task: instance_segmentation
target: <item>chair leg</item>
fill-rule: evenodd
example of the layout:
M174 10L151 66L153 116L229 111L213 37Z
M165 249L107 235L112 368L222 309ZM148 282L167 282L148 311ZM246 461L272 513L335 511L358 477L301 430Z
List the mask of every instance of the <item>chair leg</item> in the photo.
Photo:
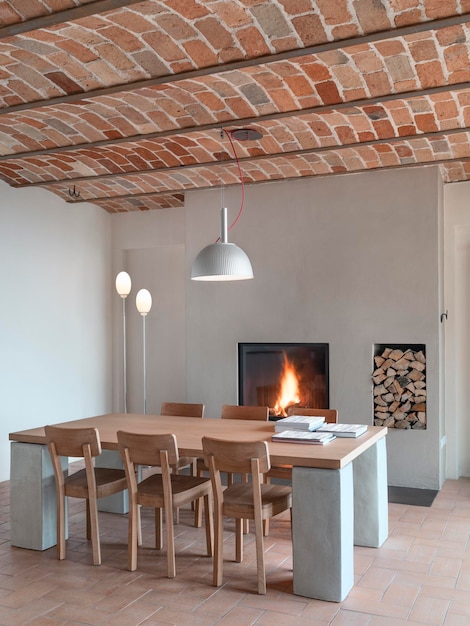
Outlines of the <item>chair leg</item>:
M204 497L205 524L206 538L207 556L213 556L213 534L212 521L213 517L212 506L212 502L211 495L209 494ZM200 499L197 500L200 501Z
M263 521L260 516L255 516L254 524L255 526L256 554L257 562L258 594L266 594L266 580L265 569L264 550L263 527Z
M264 537L270 536L269 535L269 522L270 522L269 518L267 518L263 520L263 533Z
M137 568L137 549L140 521L140 514L139 505L135 504L130 504L129 510L128 535L128 569L134 572Z
M61 560L65 559L66 553L65 530L65 496L62 492L57 495L57 558Z
M235 519L235 541L236 545L235 556L235 561L239 563L243 561L243 524L244 520L239 518Z
M165 508L165 522L166 530L167 548L168 578L174 578L176 575L175 548L174 539L174 530L173 509L171 505Z
M87 499L87 509L89 509L90 527L91 533L91 537L93 556L93 561L94 565L101 565L101 555L100 544L99 529L98 514L97 501L95 498Z
M137 545L140 546L142 545L142 536L141 515L141 507L139 504L137 507Z
M91 529L90 512L89 503L87 498L86 503L86 536L87 540L91 540Z
M163 536L162 532L163 520L163 514L161 508L156 508L155 511L155 548L160 551L163 547Z
M199 529L202 525L202 497L194 502L193 501L195 514L194 517L194 526ZM194 476L203 477L203 472L197 469L197 460L195 460L192 470Z
M203 499L197 499L195 502L195 506L194 525L196 528L200 528L202 525L202 511L201 500Z
M214 516L215 531L214 546L213 575L213 584L216 586L221 586L223 581L223 522L222 507L216 503L215 507Z

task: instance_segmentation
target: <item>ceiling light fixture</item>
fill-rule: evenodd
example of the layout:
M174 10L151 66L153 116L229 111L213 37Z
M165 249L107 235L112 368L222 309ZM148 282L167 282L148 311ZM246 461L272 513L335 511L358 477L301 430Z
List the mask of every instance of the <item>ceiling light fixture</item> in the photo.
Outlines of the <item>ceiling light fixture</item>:
M191 276L191 280L204 281L228 281L252 279L254 277L250 260L246 253L236 245L228 241L228 232L237 222L242 212L244 204L244 182L238 157L233 142L233 138L241 141L259 139L263 136L256 130L247 128L230 131L223 129L230 141L238 168L242 189L242 199L240 209L236 218L229 228L227 228L227 208L222 205L221 212L220 238L214 243L207 246L200 251L193 264Z

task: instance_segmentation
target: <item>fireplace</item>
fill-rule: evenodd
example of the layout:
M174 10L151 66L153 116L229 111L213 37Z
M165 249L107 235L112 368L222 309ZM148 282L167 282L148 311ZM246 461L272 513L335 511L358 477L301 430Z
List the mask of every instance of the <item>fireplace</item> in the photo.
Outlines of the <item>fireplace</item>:
M289 407L329 408L328 351L328 344L324 343L238 343L238 377L239 405L269 406L270 416L274 419L285 416Z

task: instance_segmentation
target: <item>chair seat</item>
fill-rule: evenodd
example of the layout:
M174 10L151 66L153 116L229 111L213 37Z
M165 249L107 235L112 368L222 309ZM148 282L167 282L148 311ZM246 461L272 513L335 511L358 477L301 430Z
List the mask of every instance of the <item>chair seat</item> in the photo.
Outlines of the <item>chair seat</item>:
M102 498L119 492L120 491L127 489L127 480L124 470L119 469L95 467L94 469L97 493L97 498ZM82 469L65 478L64 483L65 491L65 495L72 497L77 497L86 498L88 494L88 486L86 473L86 469Z
M210 478L200 477L195 477L187 475L174 474L170 477L173 499L173 506L178 507L211 493L211 485ZM159 506L164 507L163 478L161 474L153 474L137 485L138 497L139 504L152 507Z
M246 519L254 519L253 490L251 484L241 483L235 483L225 489L223 495L223 511L226 516L242 517ZM261 484L261 506L262 518L265 519L272 517L292 507L292 490L290 486L266 484Z

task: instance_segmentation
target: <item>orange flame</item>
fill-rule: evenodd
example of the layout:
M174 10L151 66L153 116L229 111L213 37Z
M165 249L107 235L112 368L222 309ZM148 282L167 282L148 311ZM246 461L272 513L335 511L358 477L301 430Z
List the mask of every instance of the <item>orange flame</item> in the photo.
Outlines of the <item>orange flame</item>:
M280 392L274 407L275 414L285 416L286 414L286 408L291 405L296 404L300 401L298 380L294 366L290 363L284 354L284 368L281 380L280 388Z

